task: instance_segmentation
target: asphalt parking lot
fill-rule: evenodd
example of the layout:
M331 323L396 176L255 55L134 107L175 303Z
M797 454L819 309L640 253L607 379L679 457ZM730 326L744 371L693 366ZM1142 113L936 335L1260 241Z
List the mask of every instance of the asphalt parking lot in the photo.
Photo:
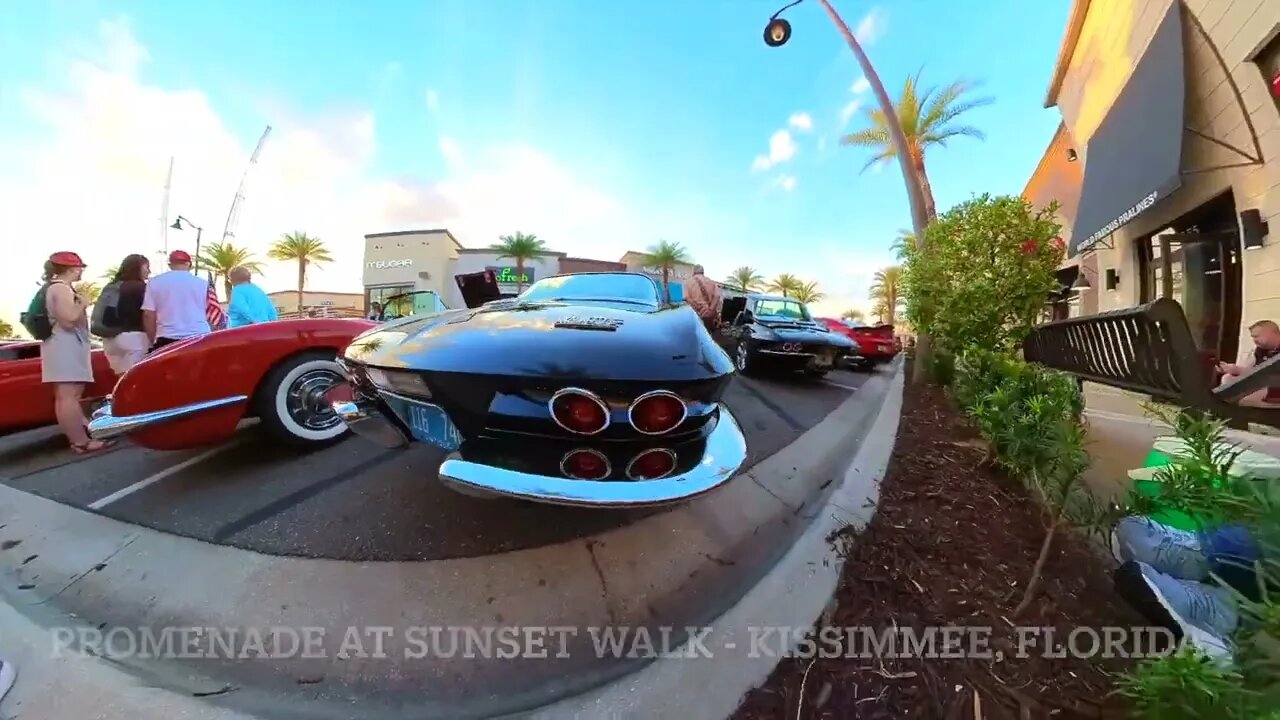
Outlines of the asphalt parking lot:
M79 458L52 427L0 439L0 483L72 506L174 534L270 554L364 561L429 560L478 556L540 546L594 534L661 510L599 511L466 497L444 487L434 478L442 453L421 445L408 450L383 450L355 436L320 452L300 453L273 446L248 425L232 443L198 451L156 453L123 442L103 455ZM841 404L865 381L867 374L835 371L824 380L736 378L724 398L746 434L749 452L748 467L787 445Z

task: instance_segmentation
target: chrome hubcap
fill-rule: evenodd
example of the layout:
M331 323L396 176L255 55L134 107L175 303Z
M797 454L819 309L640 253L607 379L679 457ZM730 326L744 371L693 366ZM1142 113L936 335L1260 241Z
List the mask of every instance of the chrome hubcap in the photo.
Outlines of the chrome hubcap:
M312 370L298 377L289 387L286 402L290 418L309 431L320 431L330 429L342 422L341 418L333 411L328 398L329 391L345 380L335 370Z

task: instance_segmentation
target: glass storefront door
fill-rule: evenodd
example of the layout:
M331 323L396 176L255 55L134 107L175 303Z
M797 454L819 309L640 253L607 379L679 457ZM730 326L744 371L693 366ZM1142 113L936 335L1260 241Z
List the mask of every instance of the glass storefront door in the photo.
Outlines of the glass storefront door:
M386 307L388 299L398 295L402 295L414 291L414 285L395 285L366 288L365 310L366 314L374 302L383 307L384 313L388 316L402 317L413 314L412 297L405 297L397 299L392 303L397 307L391 308Z

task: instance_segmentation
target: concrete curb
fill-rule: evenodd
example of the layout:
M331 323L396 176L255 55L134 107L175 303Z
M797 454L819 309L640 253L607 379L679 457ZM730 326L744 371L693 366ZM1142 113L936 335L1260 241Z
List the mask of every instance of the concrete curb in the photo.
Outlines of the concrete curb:
M762 628L802 628L812 626L833 599L844 561L830 541L831 534L850 525L860 531L872 520L879 497L879 487L892 455L902 407L903 369L899 362L890 390L872 427L840 483L817 519L755 587L712 624L714 628L702 642L715 658L674 657L662 659L606 687L554 704L524 716L532 719L559 720L566 718L649 718L690 716L690 708L698 708L698 717L728 717L736 710L746 693L764 683L783 654L780 650L794 646Z
M0 594L21 612L49 628L78 623L81 628L325 628L323 649L319 656L288 659L133 661L127 667L157 685L189 693L215 693L229 686L235 690L212 698L231 707L275 718L420 717L426 715L485 717L535 708L603 685L647 664L649 657L601 657L585 631L569 641L567 658L513 660L454 656L409 660L406 627L682 627L707 625L751 589L815 520L885 398L893 404L901 375L879 374L802 437L706 497L590 538L492 556L416 563L368 563L276 557L166 534L93 514L0 486L0 539L21 544L0 552ZM349 627L393 627L380 653L344 658L337 653Z

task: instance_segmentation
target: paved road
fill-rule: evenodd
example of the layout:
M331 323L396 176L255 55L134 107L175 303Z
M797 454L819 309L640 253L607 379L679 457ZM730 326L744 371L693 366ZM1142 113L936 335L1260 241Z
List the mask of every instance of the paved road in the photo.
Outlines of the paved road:
M600 511L471 498L442 487L434 476L442 455L429 446L387 451L354 437L324 450L307 454L272 446L248 426L236 441L217 448L184 452L153 452L123 443L102 456L79 458L71 454L55 429L45 429L0 439L0 483L114 518L197 539L273 554L369 561L420 560L470 557L550 544L597 533L660 510ZM724 399L747 434L750 466L785 446L843 402L867 378L864 374L836 371L825 380L736 378Z

